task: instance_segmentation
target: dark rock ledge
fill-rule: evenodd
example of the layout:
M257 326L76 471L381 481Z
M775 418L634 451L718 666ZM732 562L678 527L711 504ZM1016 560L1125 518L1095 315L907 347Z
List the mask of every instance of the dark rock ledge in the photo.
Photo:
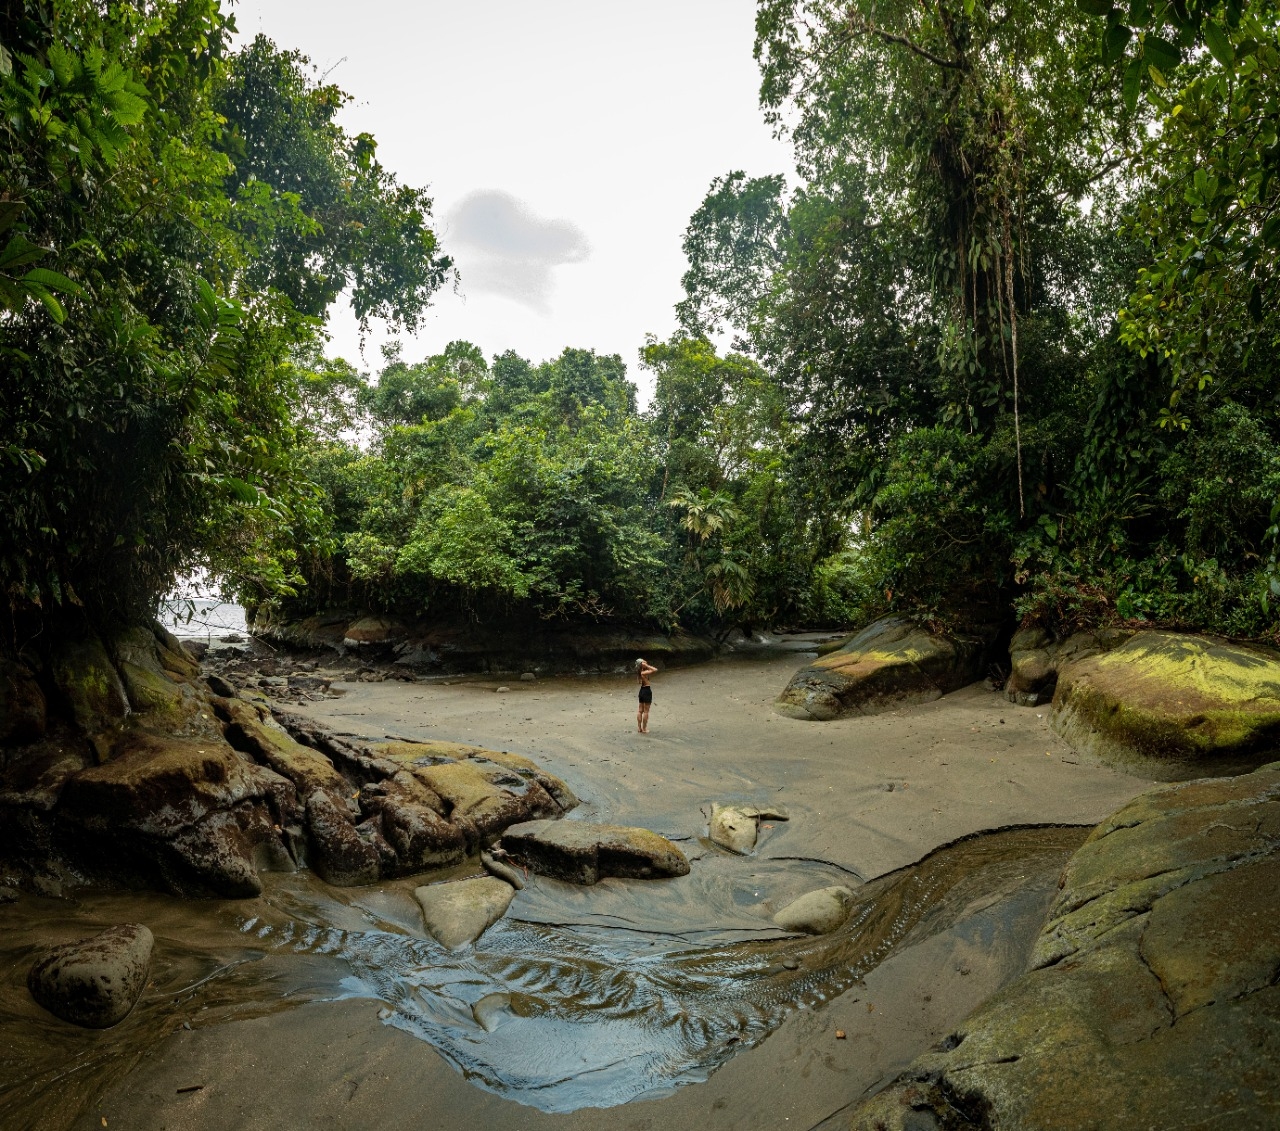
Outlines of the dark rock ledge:
M474 747L435 743L366 744L328 734L307 720L272 710L266 699L213 679L209 686L183 645L159 628L133 628L106 642L92 636L67 646L44 662L5 661L0 686L0 880L51 894L82 884L147 887L188 895L251 897L261 890L260 872L310 867L331 884L360 884L454 864L493 841L512 823L560 816L578 803L568 787L525 758Z

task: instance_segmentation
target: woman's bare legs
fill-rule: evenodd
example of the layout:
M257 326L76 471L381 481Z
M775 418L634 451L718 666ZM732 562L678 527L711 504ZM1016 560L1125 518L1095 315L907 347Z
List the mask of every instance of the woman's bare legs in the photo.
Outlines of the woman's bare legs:
M648 733L648 723L651 703L643 703L639 705L638 718L638 722L640 733Z
M645 717L646 713L645 704L639 703L637 713L637 729L638 733L645 733Z

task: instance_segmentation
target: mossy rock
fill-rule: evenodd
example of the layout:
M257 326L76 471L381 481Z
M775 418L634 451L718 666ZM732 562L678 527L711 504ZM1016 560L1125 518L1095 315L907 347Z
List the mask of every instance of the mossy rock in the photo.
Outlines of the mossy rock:
M118 725L126 718L131 709L124 685L101 640L95 635L63 644L52 658L51 669L54 683L65 700L77 725L86 733L92 735Z
M1198 781L1151 790L1102 823L1069 862L1028 972L1002 989L875 1097L856 1108L849 1125L856 1131L906 1131L993 1128L1075 1129L1226 1126L1260 1131L1280 1126L1280 952L1280 923L1273 911L1280 874L1280 766L1240 777Z
M932 701L973 681L980 677L987 650L983 640L932 634L909 619L895 616L879 619L836 650L799 669L774 704L779 713L798 719L825 721L853 715L875 714L905 705Z
M1250 769L1273 759L1280 746L1280 654L1270 649L1203 636L1144 631L1113 650L1079 660L1061 669L1053 701L1053 728L1074 747L1120 769L1161 780L1175 780Z

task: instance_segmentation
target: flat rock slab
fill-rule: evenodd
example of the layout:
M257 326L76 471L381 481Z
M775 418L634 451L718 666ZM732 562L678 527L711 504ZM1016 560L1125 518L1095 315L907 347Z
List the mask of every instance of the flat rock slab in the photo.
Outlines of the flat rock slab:
M891 616L874 622L843 646L797 671L774 705L781 714L804 720L825 721L853 715L875 714L907 704L932 701L979 678L986 652L984 641L933 635L905 617Z
M1261 647L1190 634L1143 631L1111 651L1079 660L1060 669L1053 700L1052 725L1072 746L1118 768L1163 780L1179 780L1211 773L1232 773L1269 761L1280 748L1280 653Z
M660 878L688 875L690 865L683 853L669 840L647 829L569 821L529 821L508 828L502 838L502 847L512 858L535 873L574 883L590 885L607 876L626 878Z
M474 942L494 923L503 917L515 894L515 888L502 880L490 877L482 877L463 881L418 887L413 895L421 907L427 932L449 950L455 950Z
M130 1013L146 984L154 941L152 932L143 925L123 925L110 928L95 936L52 948L32 968L28 976L28 989L37 1003L61 1019L83 1027L101 1029L116 1025Z
M881 1093L854 1112L854 1131L900 1131L928 1127L1090 1128L1211 1127L1225 1120L1235 1129L1280 1127L1280 947L1280 924L1273 910L1280 877L1280 764L1241 777L1201 780L1147 792L1103 822L1071 859L1026 973L999 992ZM960 1112L981 1113L981 1124L957 1121Z
M843 885L837 885L809 892L790 903L772 917L775 924L785 931L815 935L827 934L839 928L848 919L854 898L852 891Z

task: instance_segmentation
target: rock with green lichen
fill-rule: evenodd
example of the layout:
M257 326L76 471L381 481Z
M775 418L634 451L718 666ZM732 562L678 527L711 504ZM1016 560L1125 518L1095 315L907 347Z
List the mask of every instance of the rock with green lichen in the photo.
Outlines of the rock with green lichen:
M1259 1130L1280 1125L1280 924L1273 905L1280 886L1280 766L1272 765L1240 778L1198 780L1145 793L1102 823L1072 858L1026 974L999 992L881 1093L857 1108L850 1124L854 1131L897 1131L1008 1128L1068 1129L1226 1126Z
M124 685L101 640L96 635L63 644L52 658L51 669L54 683L67 705L76 724L86 733L92 735L119 724L129 714L130 706Z
M1160 780L1181 780L1209 773L1232 773L1253 768L1280 750L1280 653L1268 648L1202 636L1143 631L1112 650L1078 659L1060 669L1052 709L1053 726L1073 747L1111 765Z
M836 650L799 669L777 700L774 707L785 716L808 720L825 721L853 715L876 714L905 704L930 702L981 677L987 649L983 638L935 635L904 617L892 616L877 621Z

